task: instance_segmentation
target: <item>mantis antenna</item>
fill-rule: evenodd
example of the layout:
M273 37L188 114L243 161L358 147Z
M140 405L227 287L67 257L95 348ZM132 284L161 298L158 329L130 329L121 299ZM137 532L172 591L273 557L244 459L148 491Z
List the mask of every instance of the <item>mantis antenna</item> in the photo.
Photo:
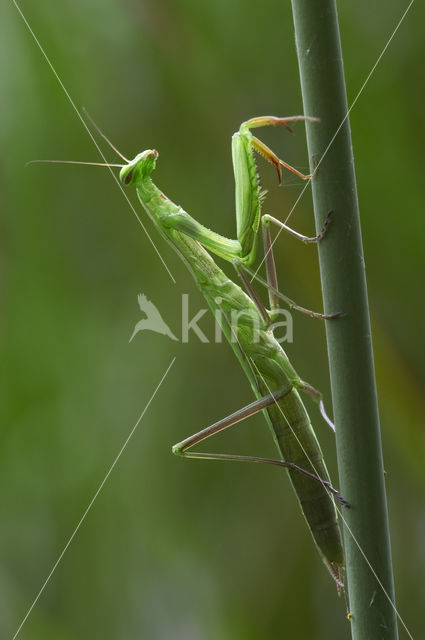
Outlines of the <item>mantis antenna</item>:
M107 163L79 161L67 160L59 160L41 159L39 160L32 160L26 163L25 166L36 163L46 163L69 164L90 165L94 166L113 167L123 168L125 165L113 163ZM117 154L121 158L127 163L128 165L130 161L118 150L101 130L98 126L94 121L87 111L85 107L83 107L84 114L99 134Z
M82 109L86 117L99 134L117 154L128 164L130 162L112 143L107 137L100 129L93 119L89 114L86 108L82 106ZM109 165L112 166L122 166L120 165Z
M36 163L48 163L69 164L90 165L94 166L113 167L119 167L121 168L126 165L110 163L104 163L81 161L65 160L43 159L36 160L32 160L26 163L25 166Z

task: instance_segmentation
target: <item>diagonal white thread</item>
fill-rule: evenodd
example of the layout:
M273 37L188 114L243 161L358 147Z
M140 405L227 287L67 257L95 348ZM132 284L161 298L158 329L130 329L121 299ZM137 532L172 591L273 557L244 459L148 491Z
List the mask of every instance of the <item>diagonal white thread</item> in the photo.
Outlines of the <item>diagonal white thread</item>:
M340 124L325 150L317 165L318 168L329 150L338 134L373 74L375 70L409 11L413 4L414 0L411 0L396 26L391 35L370 71ZM379 585L394 611L397 617L411 640L414 638L409 631L404 621L401 617L393 601L384 586L350 527L344 517L340 508L335 504L336 508L343 523L359 550ZM311 177L305 185L286 218L284 223L287 223L294 210L311 182ZM288 421L277 401L275 401L281 413L304 452L317 476L318 474L308 456ZM282 227L277 233L251 280L251 283L265 260L269 251L271 251L274 244L282 230ZM267 382L263 379L264 384L268 388ZM328 489L323 485L326 490Z
M368 566L378 583L384 594L388 600L396 615L406 632L411 640L414 640L412 635L406 625L404 621L401 617L395 605L395 604L386 590L362 548L342 514L340 509L337 505L336 508L343 523L356 545Z
M366 555L364 551L344 517L341 510L332 494L321 478L303 445L291 425L283 411L277 399L275 399L274 402L290 429L293 435L303 452L306 458L313 469L315 474L320 481L323 487L333 500L336 509L343 523L359 550L390 604L403 627L411 639L413 640L413 638L390 596L384 586ZM255 362L251 360L269 393L272 395L272 392L263 376L259 370Z
M404 621L398 611L394 603L383 584L364 551L347 522L332 493L321 478L315 466L302 443L292 427L277 399L274 402L308 461L315 474L325 490L329 495L333 501L336 509L344 525L358 548L366 563L389 602L401 624L411 640L414 640ZM224 317L227 324L233 337L250 368L255 379L260 376L269 394L273 396L273 393L260 371L255 361L246 354L239 340L236 332L232 326L229 318L225 315ZM254 372L253 365L258 373Z
M129 436L100 486L49 575L13 638L15 640L32 609L38 600L49 580L98 495L141 419L174 362L174 358ZM341 129L380 61L415 0L411 0L408 6L367 77L319 161L316 168L320 165ZM89 134L102 157L106 163L106 159L79 112L49 59L35 35L15 0L12 0L26 25L62 88L85 128ZM344 518L340 509L336 507L344 524L355 542L380 586L393 608L396 614L409 636L413 639L390 597ZM173 281L175 281L140 219L132 206L115 175L110 169L112 175L123 193L136 217L150 240ZM319 478L316 470L277 401L275 401L282 415L290 427L293 434L299 443L316 474ZM312 179L310 178L304 187L285 220L285 224L289 219ZM267 255L267 252L262 260L253 277L257 274ZM270 251L281 231L280 228L268 251ZM243 351L238 339L236 338L242 353ZM267 384L263 378L264 385L268 388Z
M358 548L366 563L389 602L400 622L411 640L414 640L405 623L379 577L343 515L342 511L339 507L335 498L320 476L320 475L302 443L293 428L279 403L278 399L274 399L274 402L308 461L316 476L326 491L333 501L336 509L344 525ZM273 393L260 371L255 361L246 354L228 317L224 315L225 320L234 339L250 368L254 378L260 377L269 394L273 396ZM258 373L254 372L253 365Z
M414 2L414 0L411 0L388 40L371 69L347 111L347 112L334 134L327 146L324 152L316 166L315 171L317 170L325 157L352 110L376 69L376 68L384 55ZM309 186L312 178L309 178L289 212L284 222L286 224ZM282 231L281 227L277 232L275 237L256 270L254 276L252 276L251 282L252 282L265 260L269 252L272 251L273 246Z
M28 22L21 9L15 0L12 0L16 8L42 54L75 112L92 141L105 163L108 164L106 158L71 97L49 58ZM133 206L123 188L112 169L107 167L126 200L131 210L135 216L165 268L174 284L177 283L170 271L166 263L139 216Z
M160 381L153 392L146 405L125 441L95 493L74 530L41 587L14 635L12 640L16 640L22 628L45 589L55 571L74 538L103 488L105 484L116 465L123 452L156 395L175 361L177 357L174 357L162 377Z

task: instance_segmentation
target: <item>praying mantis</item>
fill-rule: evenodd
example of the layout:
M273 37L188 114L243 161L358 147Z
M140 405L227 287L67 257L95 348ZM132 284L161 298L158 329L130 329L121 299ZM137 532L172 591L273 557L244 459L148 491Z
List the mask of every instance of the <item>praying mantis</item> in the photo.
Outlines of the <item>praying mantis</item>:
M339 590L343 585L344 557L334 498L343 506L349 506L332 486L321 449L300 395L302 391L312 396L320 405L322 414L326 420L320 393L299 377L273 333L272 323L277 314L280 298L293 307L312 316L332 320L341 313L326 315L310 312L279 293L269 225L275 224L304 242L320 242L325 235L330 216L319 234L311 238L301 235L270 215L262 215L261 208L263 197L255 162L254 151L264 156L276 169L280 180L282 166L303 179L311 179L277 157L272 150L251 133L251 129L263 126L282 126L290 130L290 122L316 120L305 116L283 118L264 116L244 121L232 139L232 153L235 183L237 239L227 238L205 227L169 199L150 179L159 154L155 149L144 150L120 169L121 184L135 187L139 200L165 240L172 246L186 264L209 307L220 323L223 331L251 384L256 400L227 417L174 445L172 453L186 458L261 462L286 468L302 510L322 559L333 577ZM280 456L276 459L226 454L203 453L191 450L194 445L261 411L269 425ZM256 275L251 268L255 258L257 239L260 224L263 232L267 281ZM232 263L245 287L246 292L228 277L212 258L211 253ZM270 310L266 309L247 274L254 276L268 288Z
M318 243L324 238L332 215L330 211L321 232L313 237L304 236L270 215L262 213L261 207L265 194L261 188L253 152L261 154L276 169L281 182L282 166L304 180L312 178L314 174L305 175L276 156L272 150L251 133L252 129L264 126L281 126L291 131L290 123L300 121L318 121L315 117L299 116L285 117L261 116L243 122L232 138L232 155L235 183L236 239L227 238L207 228L170 200L153 182L151 177L159 155L155 149L148 149L138 154L129 162L94 124L95 128L127 164L107 164L120 167L119 180L125 186L133 186L143 207L166 242L171 245L185 263L234 352L250 383L256 399L245 407L175 444L172 449L174 455L194 459L245 461L275 465L286 469L317 548L339 591L343 588L344 556L335 500L344 507L350 506L331 484L321 449L300 394L307 393L318 403L324 419L334 428L324 409L320 392L299 377L273 332L273 322L279 313L279 299L291 307L313 317L329 320L337 319L343 313L321 314L301 307L279 291L270 228L274 224L305 243ZM193 451L192 446L260 412L264 413L279 453L279 459ZM263 279L251 268L254 262L260 225L262 230L267 280ZM231 263L244 285L245 291L228 277L213 259L211 253ZM254 278L268 289L270 309L266 309L251 282ZM78 162L75 164L101 164L105 163Z

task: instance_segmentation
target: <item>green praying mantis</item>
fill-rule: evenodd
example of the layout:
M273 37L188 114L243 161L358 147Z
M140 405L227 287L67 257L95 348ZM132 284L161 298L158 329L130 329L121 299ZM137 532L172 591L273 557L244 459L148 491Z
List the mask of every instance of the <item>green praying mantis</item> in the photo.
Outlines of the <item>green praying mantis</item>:
M232 153L235 183L237 239L229 239L205 227L169 199L150 179L159 154L153 149L144 150L120 170L120 181L125 185L135 187L140 202L165 239L183 259L212 312L218 318L223 331L251 384L256 400L244 408L174 445L173 453L187 458L260 462L286 467L287 471L318 550L339 588L343 586L343 551L334 498L344 506L349 506L332 486L319 444L299 392L309 393L320 404L322 413L326 417L319 392L300 379L273 333L272 325L281 298L292 307L316 317L332 319L342 314L321 315L300 307L279 292L270 231L271 222L305 242L318 242L325 236L330 214L320 234L311 238L301 235L270 215L261 215L261 204L264 196L259 182L254 155L254 150L263 156L276 168L280 181L282 166L303 179L311 179L281 160L250 131L255 127L278 125L290 129L289 122L315 119L302 116L283 118L267 116L253 118L243 123L232 139ZM281 458L276 460L250 456L204 453L191 450L194 445L262 410L271 430ZM260 279L252 270L260 224L263 232L267 280ZM212 253L232 263L245 286L246 292L226 275L213 259ZM247 274L256 277L268 287L270 310L265 309Z
M346 507L347 503L331 483L322 452L300 393L309 394L319 405L323 417L333 427L324 410L320 392L299 377L273 333L273 323L279 311L279 301L283 300L287 305L311 316L329 320L337 318L341 313L325 315L303 308L279 292L270 228L272 223L306 243L318 243L324 238L332 213L328 217L322 230L317 236L307 237L295 231L279 220L260 211L264 195L258 177L254 153L259 153L276 168L280 182L283 167L303 179L310 179L313 175L305 175L276 156L272 150L251 133L252 129L264 126L282 126L291 131L289 122L318 120L305 116L286 117L263 116L244 121L232 139L232 154L235 184L237 239L229 239L205 227L172 201L152 182L151 175L157 163L158 153L154 148L143 151L129 162L98 129L100 134L125 161L125 165L108 165L121 167L119 177L122 185L135 187L139 200L161 234L184 261L233 350L252 387L256 400L227 417L174 445L173 453L184 458L259 462L285 467L316 545L339 590L343 587L344 557L335 501ZM193 451L193 446L259 412L263 414L270 428L279 453L279 459ZM260 226L263 237L267 280L263 279L252 270ZM244 286L244 290L229 278L213 259L211 253L232 263ZM254 278L267 287L270 309L266 309L251 282Z

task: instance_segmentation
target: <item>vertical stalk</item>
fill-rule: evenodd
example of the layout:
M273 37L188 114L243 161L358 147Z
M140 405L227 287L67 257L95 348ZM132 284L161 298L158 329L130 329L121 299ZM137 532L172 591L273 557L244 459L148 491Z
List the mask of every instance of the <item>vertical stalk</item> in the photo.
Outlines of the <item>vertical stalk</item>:
M381 443L366 283L353 158L340 42L335 0L292 0L296 40L305 115L320 117L320 124L307 123L308 156L318 163L326 151L312 184L316 227L320 230L329 211L334 210L334 218L327 235L318 248L325 313L344 311L346 315L342 318L326 322L326 328L335 423L340 489L352 508L344 510L344 539L347 571L346 578L351 613L352 637L356 640L396 640L398 636L394 602L394 592ZM338 132L328 151L328 146L339 128Z

